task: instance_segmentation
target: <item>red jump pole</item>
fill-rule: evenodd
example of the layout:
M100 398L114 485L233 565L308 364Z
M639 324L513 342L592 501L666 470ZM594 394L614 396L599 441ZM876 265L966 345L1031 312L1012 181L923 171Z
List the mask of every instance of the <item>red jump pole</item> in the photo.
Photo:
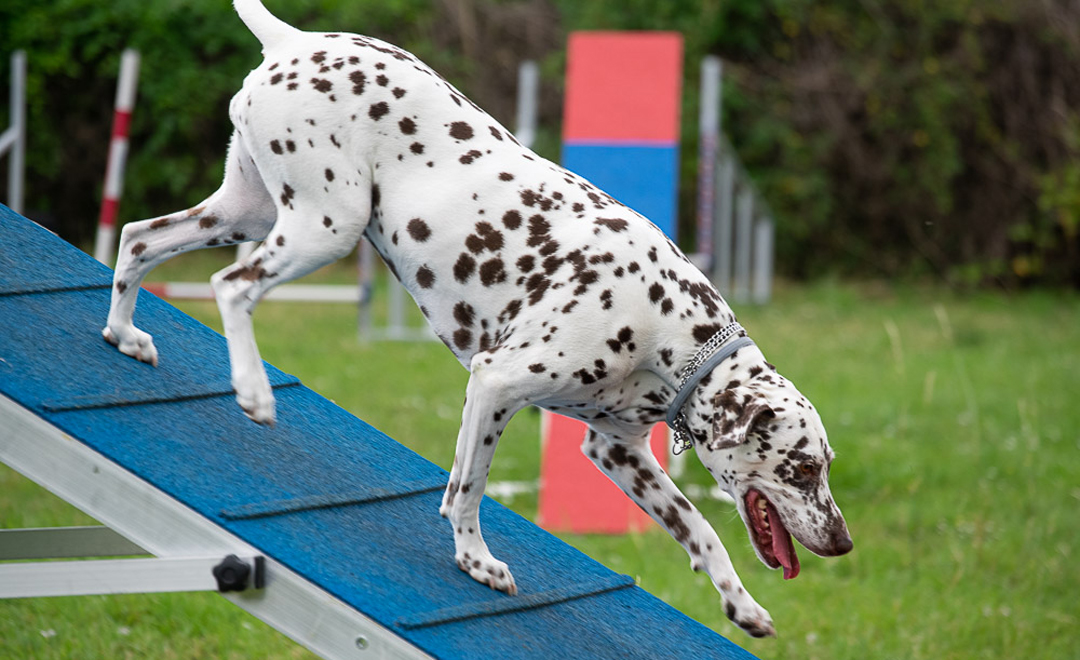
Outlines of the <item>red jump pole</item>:
M111 265L114 256L115 232L117 213L123 189L123 179L128 147L128 134L135 100L140 60L138 51L127 49L122 54L119 80L116 97L111 139L101 208L94 251L94 258L107 265Z

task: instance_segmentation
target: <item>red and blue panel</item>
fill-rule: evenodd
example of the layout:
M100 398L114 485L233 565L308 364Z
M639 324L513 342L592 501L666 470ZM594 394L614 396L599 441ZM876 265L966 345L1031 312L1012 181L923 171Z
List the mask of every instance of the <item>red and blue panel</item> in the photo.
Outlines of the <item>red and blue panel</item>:
M674 240L676 233L678 174L678 150L683 47L681 34L671 32L575 32L569 38L563 137L563 165L588 179L606 192L652 221Z

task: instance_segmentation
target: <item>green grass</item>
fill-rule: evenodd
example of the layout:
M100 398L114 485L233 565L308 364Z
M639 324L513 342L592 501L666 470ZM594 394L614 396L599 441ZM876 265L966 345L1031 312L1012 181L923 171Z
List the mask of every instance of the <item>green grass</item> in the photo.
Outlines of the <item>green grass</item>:
M848 520L856 544L854 553L839 559L819 559L802 549L803 572L788 583L755 560L743 527L730 506L707 500L697 502L724 540L747 587L772 614L781 636L774 640L751 640L728 624L708 578L689 572L687 555L659 530L623 536L567 536L566 540L616 570L637 577L643 587L764 658L1080 658L1077 552L1080 535L1080 405L1080 297L1051 293L957 295L937 289L827 283L780 287L771 306L739 309L740 319L769 357L820 408L838 458L832 469L833 491ZM255 314L256 332L265 358L440 465L450 465L467 374L440 343L364 343L357 341L356 310L350 306L264 303ZM24 600L0 603L0 656L18 658L121 658L154 655L167 658L296 658L310 655L214 594ZM85 524L89 519L9 470L0 471L0 527ZM492 480L529 480L537 478L538 416L527 410L517 416L501 440ZM162 267L153 279L202 279L222 264L220 253ZM209 325L220 328L214 303L187 302L180 307ZM504 501L525 517L536 518L535 494ZM319 281L351 281L353 270L348 264L315 276ZM708 475L692 460L684 482L708 484Z

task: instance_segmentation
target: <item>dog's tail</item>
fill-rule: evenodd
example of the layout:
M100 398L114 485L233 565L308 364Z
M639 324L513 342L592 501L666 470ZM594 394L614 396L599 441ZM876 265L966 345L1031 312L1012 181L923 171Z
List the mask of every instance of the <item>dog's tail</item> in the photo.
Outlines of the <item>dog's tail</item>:
M260 0L234 0L234 7L242 21L263 45L264 51L270 49L276 44L299 33L300 31L274 16L266 8Z

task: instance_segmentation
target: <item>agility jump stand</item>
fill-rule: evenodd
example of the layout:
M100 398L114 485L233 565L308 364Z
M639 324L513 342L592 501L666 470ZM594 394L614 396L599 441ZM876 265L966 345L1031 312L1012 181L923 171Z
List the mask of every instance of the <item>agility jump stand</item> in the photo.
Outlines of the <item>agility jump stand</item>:
M94 250L94 257L107 266L115 258L115 232L120 200L122 196L124 176L129 145L129 133L136 96L140 59L139 52L127 48L122 54L114 110L110 143L102 201Z
M735 151L722 130L722 62L717 56L707 56L702 62L700 91L698 201L696 242L698 251L696 260L724 296L740 303L766 304L771 298L773 271L775 230L771 212L742 166Z
M171 565L185 569L177 584L156 584L155 588L221 588L212 573L251 571L223 596L327 659L430 658L483 660L573 658L749 659L751 655L616 574L488 498L481 507L485 536L495 555L512 566L520 594L511 597L475 582L454 565L452 531L437 513L448 474L268 364L266 369L277 400L278 423L272 429L252 424L238 409L232 392L225 339L151 294L141 291L136 323L154 335L161 357L156 368L122 355L101 338L99 330L108 309L113 272L44 229L0 205L0 460L95 517L130 543L102 531L5 532L5 556L37 556L42 545L53 554L97 554L88 546L106 544L100 553L130 552L140 548L154 555L149 573ZM127 563L100 572L94 559L65 566L52 578L45 568L19 563L4 565L0 583L12 596L51 593L42 582L52 581L58 593L117 591L112 577L139 565ZM65 535L83 547L57 553ZM97 584L82 573L109 573Z

